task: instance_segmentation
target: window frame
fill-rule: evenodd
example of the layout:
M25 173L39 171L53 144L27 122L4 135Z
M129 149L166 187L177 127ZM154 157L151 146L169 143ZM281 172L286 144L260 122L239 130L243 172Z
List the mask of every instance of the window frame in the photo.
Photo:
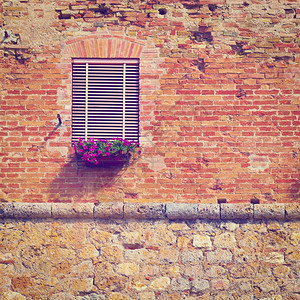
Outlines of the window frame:
M140 63L138 58L88 58L73 58L72 63L72 141L76 140L80 137L86 140L89 138L120 138L139 141L139 83ZM89 133L92 127L90 124L90 107L92 102L90 78L90 66L99 66L99 69L112 66L122 66L122 73L117 71L112 71L122 77L122 118L122 135L114 132L120 130L120 126L113 123L113 118L118 118L118 123L120 123L120 114L114 114L113 110L110 116L109 109L105 115L107 119L112 118L109 122L103 122L103 125L92 125L98 128L96 136ZM109 106L120 111L120 80L118 80L119 94L116 101L111 95L108 100L102 93L97 91L95 96L96 108L93 110L97 112L97 105L100 113L101 105L105 106L109 102ZM78 87L79 90L79 84L76 84L76 80L83 79L82 73L80 73L81 78L75 76L74 66L85 65L84 76L85 83L81 83L81 91L75 92ZM104 76L105 80L111 80L112 86L116 80L106 78L112 76L109 71L107 73L99 71L96 76L100 77ZM75 107L83 104L83 93L84 95L84 122L78 115L82 116L82 110ZM113 87L111 89L104 87L105 91L110 91L114 93ZM104 82L100 80L98 84L104 86ZM84 135L81 134L82 130L82 126L84 126ZM109 124L114 124L110 129ZM82 86L85 85L84 93ZM99 115L97 119L102 119ZM76 97L81 98L78 101ZM107 134L105 129L108 128Z

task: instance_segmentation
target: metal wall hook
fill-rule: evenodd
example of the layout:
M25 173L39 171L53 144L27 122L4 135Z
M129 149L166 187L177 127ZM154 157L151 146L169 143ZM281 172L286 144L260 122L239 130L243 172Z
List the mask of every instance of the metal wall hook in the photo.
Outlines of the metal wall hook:
M59 123L57 126L60 126L62 124L62 120L61 119L60 114L57 114L57 116Z

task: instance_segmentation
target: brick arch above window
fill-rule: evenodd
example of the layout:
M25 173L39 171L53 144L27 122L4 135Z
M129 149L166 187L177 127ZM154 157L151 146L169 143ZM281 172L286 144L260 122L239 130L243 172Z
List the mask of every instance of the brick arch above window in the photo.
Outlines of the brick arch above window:
M72 59L139 59L139 126L140 130L139 135L139 139L140 143L152 141L149 132L150 124L154 119L154 105L153 101L149 100L149 95L155 96L160 89L160 79L165 70L160 67L166 58L160 56L160 49L150 40L143 40L138 38L127 37L124 32L124 36L106 33L99 35L94 34L83 37L74 37L67 40L61 41L60 47L61 55L58 63L58 67L65 76L61 82L62 87L58 94L58 103L63 106L67 105L65 110L61 112L72 118L72 113L69 109L69 103L67 99L72 99Z
M144 46L143 43L135 41L135 40L128 38L113 36L96 36L92 37L81 38L80 40L72 40L67 42L67 49L69 56L74 58L78 57L91 58L138 58L141 56Z

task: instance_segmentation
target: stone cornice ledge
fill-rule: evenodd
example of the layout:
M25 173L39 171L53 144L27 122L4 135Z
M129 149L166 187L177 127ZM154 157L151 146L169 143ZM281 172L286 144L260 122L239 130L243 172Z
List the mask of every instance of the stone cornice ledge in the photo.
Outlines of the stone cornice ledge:
M194 220L198 219L215 220L268 220L272 219L277 220L300 220L300 204L230 204L220 204L168 203L134 203L108 202L96 204L92 203L22 203L16 202L14 203L0 203L0 219L5 219L9 218L16 219L45 219L49 218L58 219L157 219L180 220Z

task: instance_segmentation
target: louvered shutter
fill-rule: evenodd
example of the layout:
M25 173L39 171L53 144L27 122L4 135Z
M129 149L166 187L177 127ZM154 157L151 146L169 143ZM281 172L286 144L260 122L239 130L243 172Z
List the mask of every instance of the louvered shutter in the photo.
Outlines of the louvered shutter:
M80 137L85 139L90 138L113 138L120 137L125 139L138 141L139 133L139 63L137 59L129 59L125 60L113 59L74 59L72 67L73 88L72 99L72 141L76 140Z

